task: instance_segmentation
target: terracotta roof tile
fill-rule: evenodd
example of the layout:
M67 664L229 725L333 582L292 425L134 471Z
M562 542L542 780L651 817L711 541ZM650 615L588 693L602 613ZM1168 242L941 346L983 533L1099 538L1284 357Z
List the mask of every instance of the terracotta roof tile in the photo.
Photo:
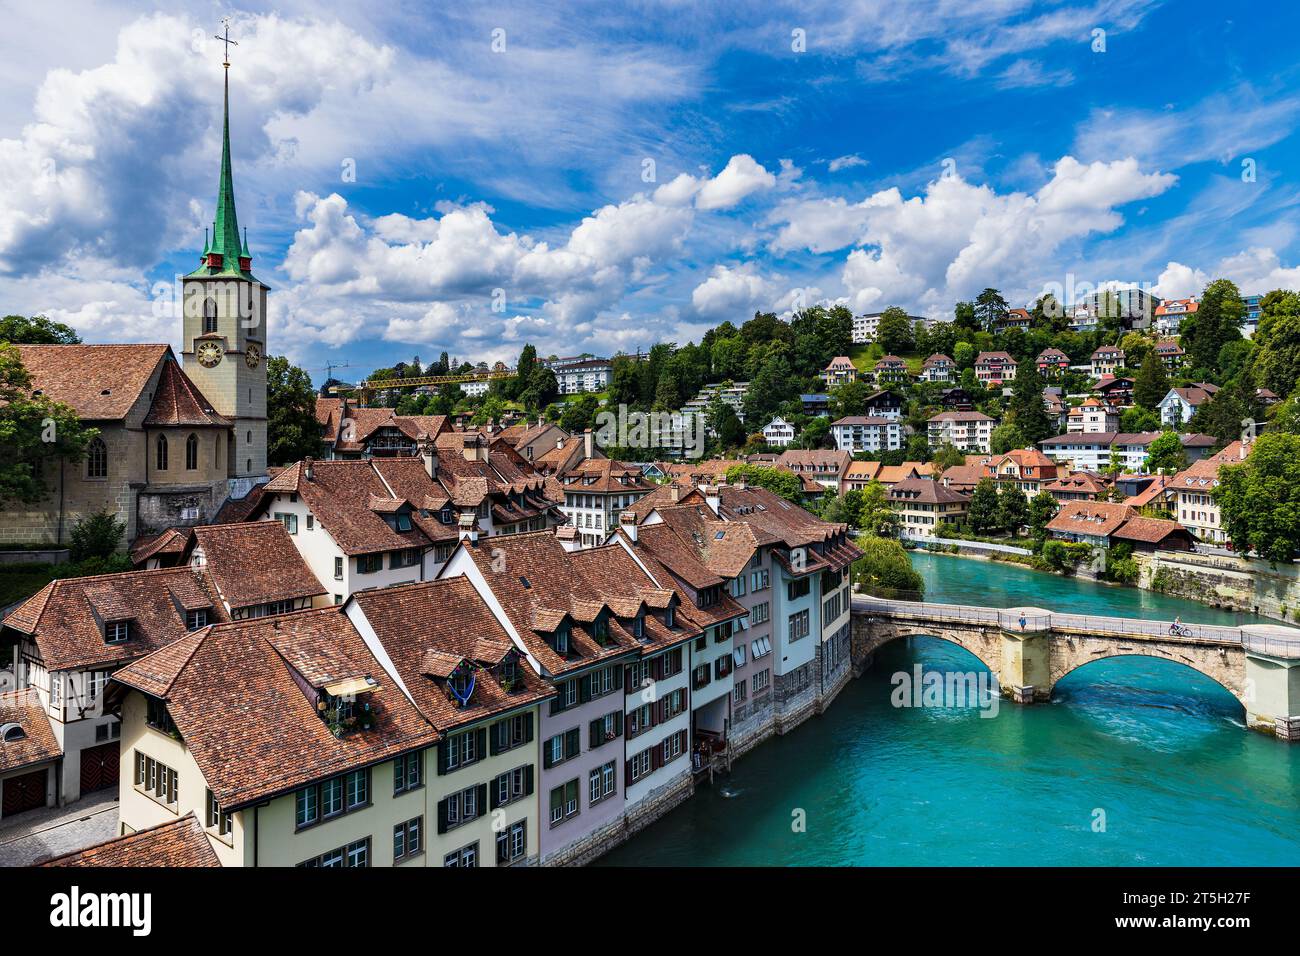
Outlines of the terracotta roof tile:
M48 716L35 689L28 688L0 694L0 729L7 732L0 736L0 771L8 771L61 757L63 751L53 732Z
M201 526L192 529L193 548L202 548L207 568L220 594L232 609L322 595L326 592L293 543L290 535L280 521L264 520L222 525Z
M167 426L215 427L225 428L231 426L232 422L219 414L184 372L176 361L170 359L164 362L150 409L144 420L144 425L152 427Z
M46 867L140 867L165 868L215 867L220 865L209 838L193 812L182 817L106 841L87 848L43 861L38 865Z
M33 388L47 397L70 405L83 420L122 420L145 391L158 364L171 354L169 346L160 344L142 345L17 345L24 366L30 375Z

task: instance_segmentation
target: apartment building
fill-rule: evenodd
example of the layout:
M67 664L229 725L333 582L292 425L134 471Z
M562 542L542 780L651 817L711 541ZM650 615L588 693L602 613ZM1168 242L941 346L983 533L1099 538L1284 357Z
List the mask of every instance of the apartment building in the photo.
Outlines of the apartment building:
M865 416L848 416L833 422L830 427L830 432L838 450L851 453L897 450L903 447L903 427L898 420L881 417Z
M1017 362L1005 351L979 352L974 366L977 380L987 388L1000 387L1011 382L1015 377Z
M558 480L564 495L563 511L577 531L580 547L594 547L602 543L618 523L618 515L654 488L641 475L640 469L606 458L589 458L560 475Z
M999 485L1011 486L1025 493L1031 499L1057 478L1058 470L1056 463L1037 449L1012 449L1003 455L990 457L982 467L981 477L990 477Z
M1118 432L1120 425L1120 413L1118 409L1106 402L1094 396L1089 396L1078 406L1072 408L1067 412L1066 434L1096 434L1110 432Z
M1126 433L1105 432L1101 433L1055 436L1040 441L1039 446L1045 455L1073 470L1100 472L1114 465L1125 471L1145 472L1151 443L1161 436L1161 432ZM1195 461L1207 455L1216 441L1210 436L1192 433L1179 436L1188 460Z
M592 357L551 366L556 378L559 393L563 395L578 394L603 391L609 387L612 374L612 362L607 359Z
M1155 354L1159 356L1167 370L1172 371L1181 367L1185 359L1185 351L1177 341L1166 341L1155 344L1154 349Z
M847 468L852 456L845 450L808 449L787 449L777 458L775 466L812 480L827 490L838 490L843 473Z
M195 814L223 866L367 867L403 864L413 843L415 866L428 861L422 850L435 811L426 782L437 770L429 764L439 737L338 607L273 617L209 625L114 672L108 695L122 715L120 825L126 835Z
M1174 476L1167 489L1173 498L1172 504L1174 517L1200 541L1226 547L1230 542L1222 517L1221 507L1212 495L1220 483L1219 470L1222 465L1241 464L1249 454L1251 446L1238 440L1231 443L1217 454L1194 463L1187 469Z
M1154 312L1154 326L1158 335L1175 335L1179 332L1182 321L1186 316L1195 314L1199 307L1198 300L1193 298L1188 299L1166 300L1158 305Z
M969 496L928 478L913 478L896 483L889 490L890 505L900 516L902 534L909 538L921 539L934 538L938 524L947 523L961 525L969 511Z
M931 449L938 449L946 443L966 452L990 453L992 431L996 424L996 419L975 411L947 411L935 415L928 420L927 433L928 442Z
M538 862L542 829L538 801L540 708L556 697L556 689L536 674L469 579L459 577L354 594L343 610L385 672L381 677L397 685L440 736L431 760L399 760L395 788L426 790L426 826L394 832L394 861L401 863L427 851L425 866L525 866Z
M279 525L230 525L193 528L187 564L170 568L55 580L11 613L0 628L0 640L15 647L17 689L34 691L60 750L51 796L57 805L70 804L86 794L118 785L120 724L112 708L105 705L105 685L116 670L215 622L266 617L326 602L325 592Z

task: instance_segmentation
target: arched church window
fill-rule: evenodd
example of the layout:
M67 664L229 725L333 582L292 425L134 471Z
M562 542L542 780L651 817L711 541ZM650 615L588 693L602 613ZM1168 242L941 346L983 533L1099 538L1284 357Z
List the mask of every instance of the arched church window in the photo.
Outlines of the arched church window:
M162 471L168 469L168 448L166 436L160 434L157 439L156 444L156 469Z
M87 445L87 478L107 478L107 447L101 438L96 437Z
M187 470L197 470L198 466L198 449L199 445L197 437L193 432L187 437L186 444L186 452L185 454Z
M217 305L215 299L209 297L204 300L203 311L203 334L210 334L217 332Z

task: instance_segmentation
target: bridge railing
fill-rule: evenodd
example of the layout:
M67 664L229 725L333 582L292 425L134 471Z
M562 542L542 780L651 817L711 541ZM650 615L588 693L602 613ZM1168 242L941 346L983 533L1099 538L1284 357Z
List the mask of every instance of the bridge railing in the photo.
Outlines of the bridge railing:
M1296 640L1268 634L1243 633L1243 646L1249 651L1273 657L1287 659L1300 659L1300 640Z
M1172 621L1164 621L1051 612L1023 613L1024 625L1020 625L1022 614L1019 610L896 600L868 595L857 595L869 607L936 622L993 624L1011 631L1036 631L1057 628L1121 636L1129 635L1175 639L1203 640L1239 645L1243 643L1243 632L1239 627L1193 624L1180 624L1175 631ZM1300 643L1283 638L1251 636L1258 642L1270 641L1279 649L1300 658Z

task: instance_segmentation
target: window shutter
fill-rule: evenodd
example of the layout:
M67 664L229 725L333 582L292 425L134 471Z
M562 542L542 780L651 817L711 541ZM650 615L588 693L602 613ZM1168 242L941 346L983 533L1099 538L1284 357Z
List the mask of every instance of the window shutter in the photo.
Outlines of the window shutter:
M478 812L476 816L482 816L485 812L484 808L486 807L488 798L488 786L486 783L478 784L476 806Z
M525 731L524 738L525 742L531 742L534 738L534 713L531 711L524 715L524 721Z
M615 666L613 669L613 685L615 689L622 689L624 686L624 668Z
M651 660L651 674L654 680L659 680L663 678L664 674L664 656L657 656Z
M622 670L623 672L622 676L623 686L630 688L632 686L631 667L626 665Z
M489 810L496 810L500 805L500 791L499 778L493 780L489 793Z
M574 728L566 732L565 741L565 758L576 756L581 752L580 733L579 728Z
M494 756L500 753L502 749L501 744L502 733L508 725L505 721L492 725L489 754Z
M591 699L590 694L590 674L577 679L579 680L579 704L586 703Z
M632 786L633 782L632 774L633 766L631 761L625 762L625 786L629 788Z
M476 737L475 755L481 760L483 754L487 752L487 732L486 728L481 728L475 731Z
M553 765L553 753L550 740L547 740L543 746L543 765L544 769L550 769Z
M624 721L626 725L626 733L628 737L632 736L631 721L631 715L627 713L624 717Z
M437 743L437 775L445 775L448 771L448 761L450 749L448 740L445 739Z
M437 832L440 834L447 832L447 799L445 798L437 803Z
M603 743L603 720L597 719L590 722L589 727L589 745L591 749L595 749Z
M652 772L663 766L663 747L661 743L652 749L651 756L651 768Z
M623 732L624 716L622 712L617 712L615 715L614 727L616 736L621 737L623 736Z
M534 776L535 768L531 764L525 767L525 795L532 795L534 792Z

